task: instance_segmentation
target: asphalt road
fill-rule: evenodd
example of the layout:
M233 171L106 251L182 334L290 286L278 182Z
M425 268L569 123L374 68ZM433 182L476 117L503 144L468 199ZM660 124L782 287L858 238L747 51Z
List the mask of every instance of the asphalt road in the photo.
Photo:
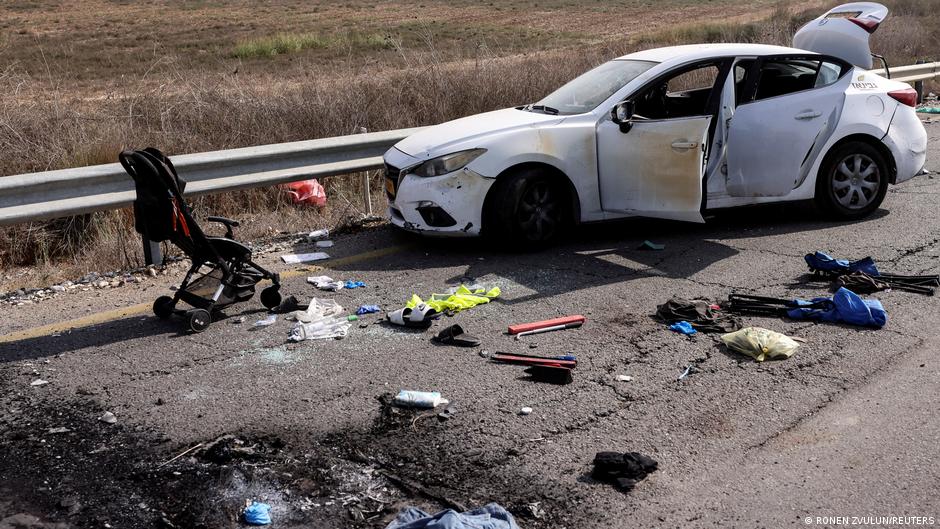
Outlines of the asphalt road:
M334 260L309 273L366 281L367 287L331 296L350 311L363 303L398 309L413 293L423 296L466 281L501 287L503 296L418 332L390 327L369 315L342 340L286 344L289 321L254 331L250 323L262 317L257 299L232 311L200 335L182 333L180 321L157 321L142 306L113 321L89 315L151 301L182 275L179 271L117 290L79 292L3 311L0 336L0 451L0 526L55 527L238 527L237 510L251 497L273 505L274 527L382 527L400 506L414 504L434 512L449 503L471 506L497 501L515 513L522 527L766 527L807 526L838 527L867 520L872 527L903 526L870 517L930 517L940 525L938 438L940 307L936 298L896 291L879 293L890 320L881 330L753 317L744 321L807 339L791 359L759 363L724 349L714 335L680 336L651 318L656 306L674 295L722 300L733 290L789 298L822 296L830 286L808 278L802 255L817 249L848 259L871 255L883 270L910 273L940 273L940 179L921 177L891 189L882 209L868 220L840 225L822 220L806 205L768 207L724 213L704 225L638 220L581 229L566 243L544 252L514 255L493 252L477 241L423 241L383 227L335 237ZM606 450L643 452L657 460L660 467L628 495L589 478L593 454ZM578 355L573 384L557 386L529 381L518 367L491 364L479 355L479 350ZM389 413L376 397L400 389L439 390L458 410L451 420ZM508 324L582 313L589 321L583 328L515 340L504 334ZM482 348L464 349L433 345L429 336L451 322L484 339ZM235 435L247 454L232 449L219 458L198 449L160 467L174 455L227 434ZM320 293L270 254L264 262L293 273L283 290L306 299ZM51 335L29 329L84 316L89 325ZM940 171L940 123L927 125L931 137L929 170ZM645 238L665 245L663 252L636 249ZM676 377L691 363L700 371L679 382ZM96 419L106 410L118 417L112 426ZM231 323L244 309L247 322Z

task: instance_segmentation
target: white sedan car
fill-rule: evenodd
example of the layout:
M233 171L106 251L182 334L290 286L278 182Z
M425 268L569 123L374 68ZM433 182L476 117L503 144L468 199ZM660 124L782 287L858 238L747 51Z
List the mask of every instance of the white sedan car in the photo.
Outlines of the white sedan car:
M814 199L821 208L836 218L855 219L871 214L883 201L888 185L900 183L924 171L927 135L915 112L917 94L910 86L873 74L868 38L887 15L886 7L866 2L841 5L809 23L794 37L794 48L752 44L724 44L666 47L627 55L596 67L536 103L467 117L422 130L395 145L384 156L391 223L407 230L428 234L472 236L481 234L518 245L548 242L568 226L578 223L640 216L700 222L709 210L765 203Z

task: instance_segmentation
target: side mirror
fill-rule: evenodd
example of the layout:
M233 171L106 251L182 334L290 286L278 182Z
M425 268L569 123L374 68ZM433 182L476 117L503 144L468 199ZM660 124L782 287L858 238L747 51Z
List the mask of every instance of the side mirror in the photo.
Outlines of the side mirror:
M630 131L633 125L632 120L635 110L635 103L629 100L618 103L612 110L611 115L612 121L620 126L621 132L626 133Z

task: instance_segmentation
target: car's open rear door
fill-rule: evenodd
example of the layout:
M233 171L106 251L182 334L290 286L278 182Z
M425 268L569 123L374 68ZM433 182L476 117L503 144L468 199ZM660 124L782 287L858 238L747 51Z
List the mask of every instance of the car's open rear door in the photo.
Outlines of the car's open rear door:
M793 46L797 48L839 58L864 69L871 69L873 64L869 40L871 36L888 15L888 9L883 5L872 2L854 2L836 7L805 25L794 35Z

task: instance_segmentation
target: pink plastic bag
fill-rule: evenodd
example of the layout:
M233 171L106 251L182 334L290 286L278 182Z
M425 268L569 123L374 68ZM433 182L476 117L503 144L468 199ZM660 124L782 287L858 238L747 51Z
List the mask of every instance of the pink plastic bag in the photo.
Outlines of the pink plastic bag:
M303 204L317 206L322 206L326 205L327 200L324 187L315 179L292 182L285 185L287 192L291 195L292 199L295 204Z

